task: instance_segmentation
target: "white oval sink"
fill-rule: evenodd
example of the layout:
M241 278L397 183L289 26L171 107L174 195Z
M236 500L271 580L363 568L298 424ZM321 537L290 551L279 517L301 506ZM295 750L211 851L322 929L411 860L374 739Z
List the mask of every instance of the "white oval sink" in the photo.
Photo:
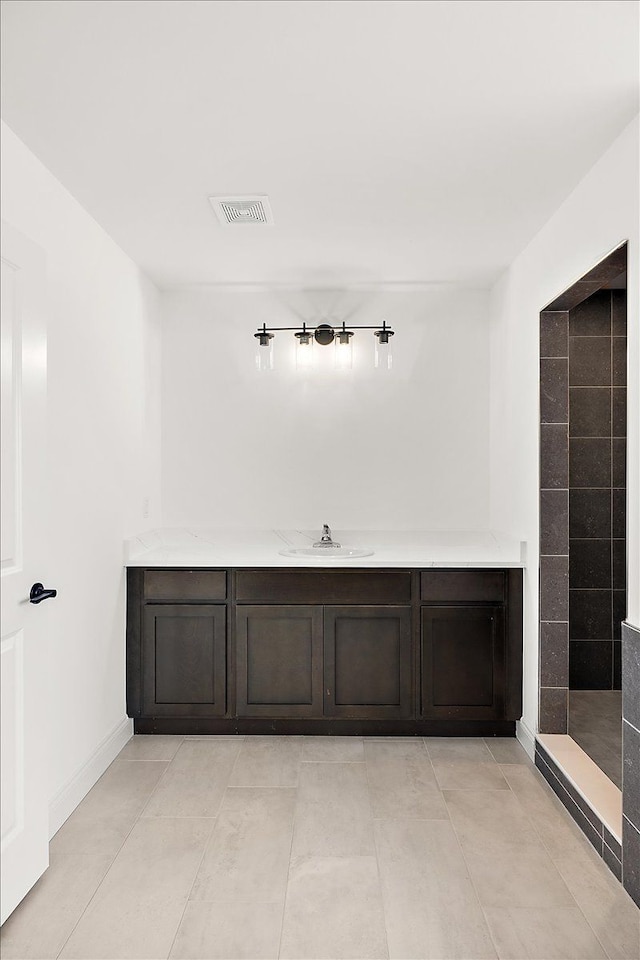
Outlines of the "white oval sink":
M284 549L278 552L284 556L296 558L331 560L354 559L373 555L374 551L366 548L354 548L342 546L340 547L300 547Z

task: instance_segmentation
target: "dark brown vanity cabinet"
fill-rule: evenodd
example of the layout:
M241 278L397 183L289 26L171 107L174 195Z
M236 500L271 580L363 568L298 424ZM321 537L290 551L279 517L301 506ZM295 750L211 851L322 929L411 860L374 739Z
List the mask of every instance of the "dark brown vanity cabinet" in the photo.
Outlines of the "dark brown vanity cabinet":
M242 605L236 609L236 710L239 717L309 717L322 716L322 607L306 605Z
M411 716L412 707L411 686L411 577L408 571L296 570L245 570L236 572L236 709L238 717L343 718L391 718Z
M127 701L129 716L162 718L223 717L226 713L227 677L227 572L206 570L143 570L131 568L127 578Z
M420 710L422 717L443 720L516 720L521 714L522 652L522 573L518 570L439 570L421 574L420 644L421 648Z
M129 568L127 576L127 706L138 733L308 733L390 735L510 735L521 712L522 650L522 570L294 569L179 570Z
M331 717L379 719L409 717L412 712L411 623L411 607L371 606L329 606L324 608L324 714Z
M160 717L209 716L224 716L226 709L226 609L224 605L166 604L147 604L144 609L142 641L142 697L145 713Z

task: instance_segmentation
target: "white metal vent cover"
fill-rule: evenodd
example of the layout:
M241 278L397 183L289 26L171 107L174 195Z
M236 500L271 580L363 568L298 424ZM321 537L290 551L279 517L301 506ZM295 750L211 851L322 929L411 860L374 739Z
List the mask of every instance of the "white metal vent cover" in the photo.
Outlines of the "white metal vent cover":
M273 224L273 217L268 196L215 196L209 197L218 221L223 225L242 224Z

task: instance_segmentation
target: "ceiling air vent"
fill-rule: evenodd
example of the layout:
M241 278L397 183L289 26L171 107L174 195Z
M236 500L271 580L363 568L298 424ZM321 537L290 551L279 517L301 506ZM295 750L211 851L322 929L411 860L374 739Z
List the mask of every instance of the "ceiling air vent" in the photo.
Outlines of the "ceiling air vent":
M267 196L253 196L233 197L227 196L221 197L208 197L219 221L222 225L241 224L273 224L273 217Z

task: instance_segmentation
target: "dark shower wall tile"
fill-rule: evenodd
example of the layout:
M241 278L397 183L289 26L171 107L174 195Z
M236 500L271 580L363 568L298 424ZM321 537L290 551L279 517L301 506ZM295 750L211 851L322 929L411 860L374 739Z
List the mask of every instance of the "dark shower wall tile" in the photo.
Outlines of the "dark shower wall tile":
M568 623L543 623L541 624L540 645L540 684L544 687L566 687L568 683Z
M623 858L623 886L635 903L640 907L640 828L631 823L627 818L623 816L622 836Z
M586 439L569 439L569 484L571 489L580 488L611 487L611 441L607 438L598 439L588 438Z
M616 488L622 488L626 487L626 439L622 438L614 438L612 441L612 486Z
M612 437L626 437L627 433L627 391L625 387L613 387L612 412L613 421L612 426Z
M638 693L640 689L640 631L625 622L622 626L623 648L623 716L627 721L640 730L640 697Z
M542 489L568 488L568 426L564 424L541 424L540 485Z
M611 489L578 489L571 491L569 506L569 529L571 538L611 538Z
M540 395L541 423L568 423L568 359L542 359L540 363Z
M568 490L541 490L540 521L541 525L540 536L540 551L542 555L567 555L569 548L569 495Z
M612 333L614 337L626 336L627 332L627 298L626 291L618 290L612 291Z
M612 341L613 346L612 351L613 356L612 367L612 382L614 386L625 386L627 382L627 342L626 337L614 337Z
M569 670L570 674L569 685L571 690L603 690L612 688L612 645L610 641L587 640L570 640Z
M594 437L607 438L611 436L611 389L607 387L572 387L569 392L570 398L570 413L569 428L571 437ZM553 363L559 361L545 361Z
M611 567L611 540L585 540L570 540L569 559L569 581L571 589L586 589L611 588L612 584Z
M616 590L626 590L626 541L623 539L612 540L613 558L613 588Z
M569 612L570 634L571 639L582 640L612 640L612 599L610 590L569 590Z
M540 619L546 621L568 621L569 605L568 601L569 585L568 567L569 563L568 557L544 556L540 558Z
M574 337L609 337L611 333L611 293L607 291L599 291L580 303L571 310L569 316L569 336Z
M621 674L622 642L619 640L613 642L613 673L612 688L615 690L621 690L622 687Z
M568 312L542 312L540 318L540 354L541 358L557 357L566 358L568 354Z
M612 493L613 517L612 525L614 538L626 538L626 489L614 489Z
M568 697L568 691L566 687L556 688L549 688L541 687L540 692L539 712L540 716L539 723L541 733L554 733L567 734Z
M626 619L627 611L627 605L626 590L614 590L612 607L613 611L613 640L621 640L621 624Z
M589 387L596 386L610 386L612 381L611 376L611 337L576 337L572 336L569 341L569 385Z
M623 814L634 824L640 825L640 732L626 720L623 723L623 780L624 784L623 805Z

